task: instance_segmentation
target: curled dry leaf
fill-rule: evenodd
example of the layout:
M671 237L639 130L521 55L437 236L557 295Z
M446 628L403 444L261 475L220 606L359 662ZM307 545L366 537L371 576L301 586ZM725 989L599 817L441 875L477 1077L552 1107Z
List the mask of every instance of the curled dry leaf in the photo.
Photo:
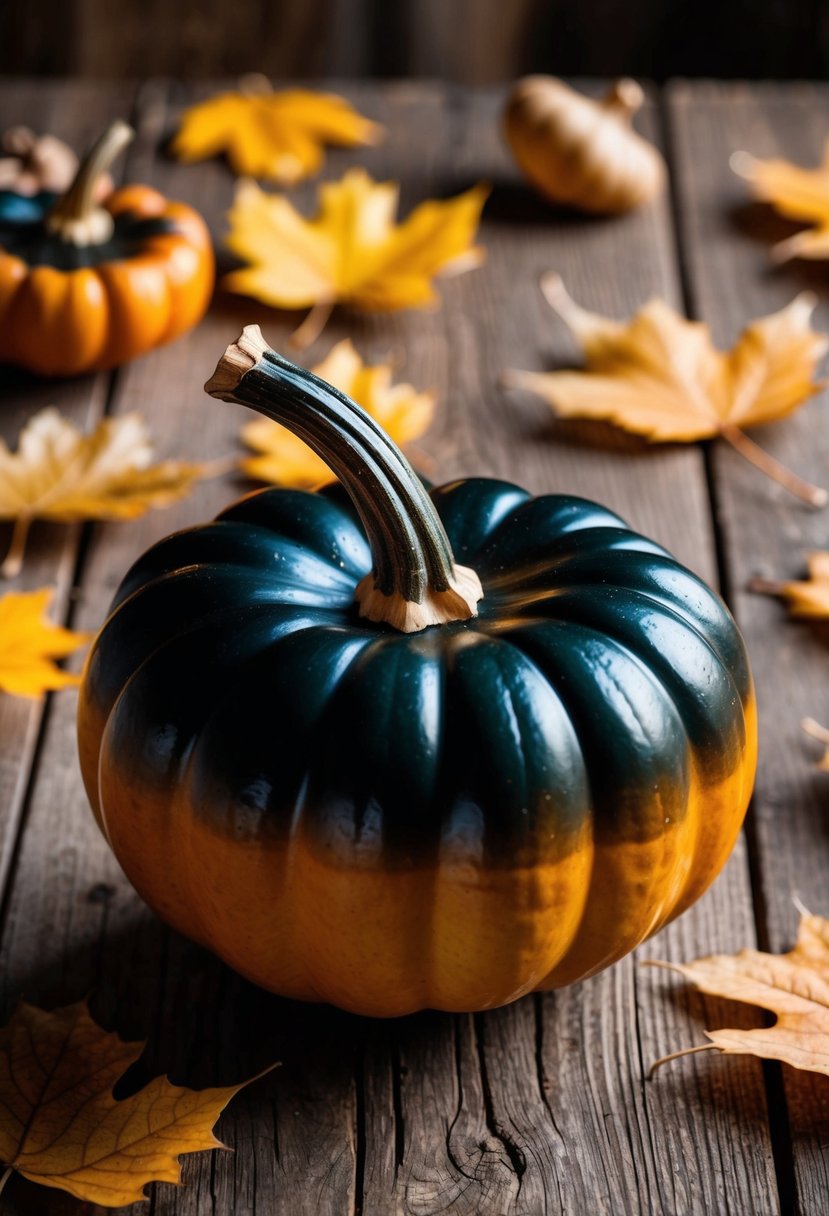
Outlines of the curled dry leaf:
M83 1003L48 1012L21 1004L7 1027L0 1032L0 1160L7 1168L0 1181L0 1189L14 1170L34 1182L63 1190L82 1200L113 1208L144 1199L144 1186L153 1181L180 1182L179 1155L222 1146L211 1131L222 1110L243 1085L194 1091L173 1085L161 1076L131 1097L116 1102L111 1090L142 1052L143 1042L126 1043L96 1025Z
M433 417L435 402L434 393L420 393L407 383L391 384L391 364L365 365L349 339L336 345L321 363L312 369L313 373L350 397L371 415L400 446L417 439L428 429ZM250 477L275 484L306 488L314 488L335 479L328 465L300 439L286 428L266 418L258 418L242 428L242 440L258 454L243 460L242 467Z
M342 97L332 94L296 89L272 92L268 81L262 75L243 78L240 91L223 93L186 109L171 147L175 155L184 162L191 163L225 153L235 174L266 179L282 185L292 185L322 168L325 144L351 147L377 143L383 128L364 117Z
M747 1054L766 1059L777 1060L797 1068L829 1075L829 921L803 909L795 948L787 954L777 955L746 949L735 955L715 955L687 964L653 962L649 964L677 971L704 993L754 1005L777 1014L777 1022L770 1028L732 1029L705 1032L711 1043L671 1054L655 1062L651 1071L667 1061L698 1051L716 1049L729 1054Z
M91 634L75 632L52 624L46 616L53 594L50 588L24 593L8 593L0 598L0 691L20 697L39 697L43 692L78 685L81 676L61 670L54 661L68 656L91 640Z
M347 304L370 312L434 306L438 300L431 281L438 274L458 273L481 264L485 251L473 244L488 188L480 185L450 200L422 202L402 223L395 223L399 190L396 182L376 183L361 169L352 169L339 181L320 186L318 211L311 220L301 216L283 195L268 195L252 182L240 183L231 213L227 245L247 266L224 277L223 287L279 308L313 310L294 336L294 345L306 346L318 336L336 302Z
M811 329L810 320L817 300L804 292L780 312L749 323L730 352L715 349L707 325L686 320L662 300L653 299L625 323L585 311L569 297L558 275L548 275L541 284L548 301L573 332L584 350L586 369L540 373L517 371L505 373L504 384L534 391L550 403L562 417L604 420L656 442L685 442L721 436L768 475L813 505L824 505L829 497L825 490L808 484L775 461L744 434L742 428L783 418L824 386L813 379L817 364L829 346L829 339Z
M812 227L776 244L771 251L772 258L779 263L793 258L816 259L829 258L829 139L824 148L822 163L816 169L804 169L780 158L763 160L742 151L733 154L730 161L732 169L749 183L752 193L757 199L770 204L779 213L789 219L809 223Z
M829 552L817 551L810 554L807 559L808 577L804 580L776 580L759 577L754 578L748 583L749 590L778 597L785 601L792 616L799 618L824 619L829 617Z
M14 521L12 542L0 570L0 577L14 577L21 568L30 524L36 519L66 522L98 519L121 520L136 518L152 507L163 507L185 496L195 480L211 473L210 466L171 460L153 463L153 449L144 421L136 414L103 419L88 436L53 408L46 408L31 418L19 436L17 452L12 452L0 440L0 521Z

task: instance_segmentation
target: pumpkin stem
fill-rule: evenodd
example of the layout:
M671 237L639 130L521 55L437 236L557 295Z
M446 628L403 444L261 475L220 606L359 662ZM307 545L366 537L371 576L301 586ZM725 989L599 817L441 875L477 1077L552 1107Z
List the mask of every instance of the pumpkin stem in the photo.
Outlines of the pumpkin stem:
M247 326L238 341L227 348L205 389L211 396L249 406L295 433L325 461L347 489L365 527L373 558L373 571L357 586L356 597L362 617L386 623L403 632L416 632L429 626L474 617L483 591L476 572L456 564L442 523L420 479L395 444L369 415L342 393L308 371L290 363L268 347L258 326Z
M70 244L80 247L102 244L111 238L114 226L113 217L108 211L96 205L96 195L101 179L119 154L134 137L134 132L125 122L118 120L111 125L96 142L81 162L72 184L64 195L58 199L45 221L48 230Z

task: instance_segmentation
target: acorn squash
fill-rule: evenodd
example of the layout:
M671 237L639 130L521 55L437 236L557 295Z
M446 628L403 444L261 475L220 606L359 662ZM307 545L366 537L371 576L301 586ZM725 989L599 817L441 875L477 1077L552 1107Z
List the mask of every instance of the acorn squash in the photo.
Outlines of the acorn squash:
M476 1011L587 977L620 958L693 902L710 885L732 849L750 797L756 762L755 702L746 651L734 622L718 596L666 552L600 505L567 495L532 496L516 485L477 477L427 490L396 447L360 408L319 379L270 352L252 326L223 359L207 391L253 407L297 432L332 466L342 485L319 493L266 488L229 507L215 520L157 543L128 573L88 660L81 693L79 728L83 772L95 814L126 874L158 915L260 985L289 997L326 1001L363 1014L398 1015L425 1007Z

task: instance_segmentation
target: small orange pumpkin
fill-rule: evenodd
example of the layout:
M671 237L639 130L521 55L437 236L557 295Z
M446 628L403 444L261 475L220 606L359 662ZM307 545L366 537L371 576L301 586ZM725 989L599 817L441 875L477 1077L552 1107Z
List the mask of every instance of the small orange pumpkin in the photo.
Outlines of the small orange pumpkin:
M98 182L134 134L124 122L116 122L104 133L80 165L73 184L45 213L17 221L0 215L0 362L15 363L41 375L72 375L113 368L175 338L194 326L206 312L214 283L215 267L210 235L204 221L192 207L169 200L150 186L133 185L114 191L102 204L96 200Z

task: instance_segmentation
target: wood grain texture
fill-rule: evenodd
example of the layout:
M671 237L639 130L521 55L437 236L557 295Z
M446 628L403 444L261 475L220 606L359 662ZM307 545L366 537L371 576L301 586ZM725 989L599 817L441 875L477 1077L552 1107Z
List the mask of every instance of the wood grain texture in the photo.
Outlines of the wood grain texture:
M68 95L62 86L33 82L0 83L0 112L3 124L27 123L37 130L50 131L65 138L81 150L110 118L131 113L135 88L114 86L103 90L82 83ZM0 905L25 803L28 777L46 704L0 695ZM38 524L32 530L27 560L22 575L7 583L0 579L0 593L54 586L53 619L62 621L66 614L78 553L80 530L73 526ZM18 434L31 414L56 402L54 385L21 372L7 371L0 386L0 438L11 447L16 447ZM78 425L91 426L103 414L109 378L99 376L77 379L60 387L60 407ZM0 553L4 553L11 535L10 525L0 524Z
M327 1008L296 1005L261 992L161 925L144 909L116 865L89 815L75 760L73 695L53 697L34 772L2 743L0 816L14 790L30 788L23 835L13 858L0 951L0 1001L4 1014L20 994L45 1004L77 998L92 987L98 1016L128 1035L149 1035L148 1050L124 1082L129 1088L164 1070L180 1083L231 1083L281 1059L281 1067L241 1095L220 1122L219 1135L237 1151L195 1157L185 1164L186 1188L153 1187L152 1216L364 1214L480 1213L484 1216L746 1213L770 1216L779 1211L762 1070L753 1060L695 1056L644 1080L654 1057L701 1041L703 1025L752 1024L756 1014L693 995L675 980L629 959L583 985L475 1017L425 1014L388 1023L357 1019ZM345 335L371 360L395 356L398 376L439 392L438 420L424 442L436 478L483 472L522 482L535 491L570 491L603 500L712 581L717 567L704 460L699 448L652 448L602 427L557 422L541 402L498 386L507 366L537 369L571 364L579 355L537 290L540 274L555 268L583 304L621 318L655 292L679 303L679 277L669 200L615 222L582 219L542 205L519 181L497 134L501 95L404 83L348 88L348 96L389 128L385 144L358 154L374 177L400 179L402 213L429 194L447 196L484 177L494 184L482 236L488 251L486 267L441 284L441 311L367 317L339 312L304 360L311 365ZM165 455L213 458L236 452L243 411L206 398L200 386L243 323L259 322L271 344L282 349L298 318L220 295L197 331L119 371L111 386L51 385L50 400L82 410L99 397L113 413L141 410ZM76 628L96 628L126 567L154 540L174 529L207 518L248 486L232 477L202 483L183 503L131 523L90 528L74 615ZM161 153L182 105L210 89L181 85L144 87L138 105L142 133L130 173L201 207L218 237L232 193L232 179L219 161L182 169ZM638 956L683 960L756 942L746 849L742 841L721 878L693 910L640 951ZM822 1186L817 1137L806 1155L805 1129L819 1101L809 1086L787 1091L800 1144L798 1169ZM68 1213L67 1200L15 1181L4 1194L4 1212ZM56 97L68 125L90 117L89 94L72 85ZM779 503L751 470L742 494L772 496L763 531L779 529ZM324 175L337 178L355 155L341 150L330 155ZM311 209L316 182L293 195L301 208ZM650 106L641 129L655 139L659 125ZM782 861L784 881L797 860L793 851ZM815 884L801 889L819 911Z
M753 845L762 942L776 953L792 947L798 919L794 895L819 914L829 912L829 885L826 862L829 833L826 780L814 770L815 751L798 727L806 714L829 721L826 629L788 622L780 604L744 591L750 576L760 573L786 578L801 577L807 551L828 546L827 513L810 510L761 477L733 453L716 444L711 450L719 517L735 612L747 639L757 680L762 759L753 811ZM750 202L746 186L729 171L728 158L736 148L761 156L784 156L804 165L818 163L825 137L829 90L823 86L711 86L674 86L669 97L675 144L682 238L693 310L709 323L719 344L730 343L747 320L779 309L804 287L817 292L821 302L814 323L821 330L829 329L829 302L825 264L796 263L776 269L768 261L768 246L799 227L774 217L769 208ZM798 1211L809 1216L825 1211L829 1182L826 1140L829 1129L829 1094L819 1078L785 1069L785 1087L793 1139ZM818 484L829 484L829 428L826 421L827 399L824 393L785 422L752 433L775 456Z

